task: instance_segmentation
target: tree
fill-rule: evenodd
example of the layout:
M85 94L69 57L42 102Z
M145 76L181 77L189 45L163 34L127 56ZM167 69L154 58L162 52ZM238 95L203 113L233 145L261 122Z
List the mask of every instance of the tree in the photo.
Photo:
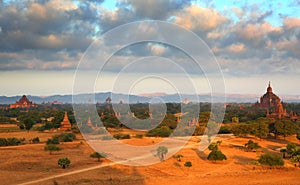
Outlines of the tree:
M297 133L296 137L300 142L300 133Z
M192 162L188 161L186 162L185 162L184 166L188 167L192 167Z
M23 122L26 130L29 132L29 130L33 127L34 123L34 121L30 118L26 118Z
M70 165L71 161L67 158L60 158L58 161L58 165L64 169Z
M284 165L284 161L283 161L282 157L275 154L270 154L269 153L261 155L258 161L261 164L271 166L282 166Z
M219 150L212 150L209 154L207 158L208 160L212 161L223 160L227 160L227 157Z
M258 145L258 143L256 143L251 140L250 140L245 144L246 150L247 151L252 151L257 149L261 147L261 146Z
M106 156L106 154L102 153L95 152L89 156L92 158L97 158L98 160L99 163L101 158L105 158Z
M160 146L155 150L157 151L157 155L161 161L165 161L164 160L165 155L168 153L168 148L164 146Z
M293 125L293 123L289 120L280 120L276 121L274 126L275 130L275 138L277 135L281 135L285 138L284 139L288 136L292 135L296 133L295 125Z
M286 154L287 150L286 148L281 148L283 149L280 149L281 154L282 152L282 157L285 158L286 158Z
M267 125L264 121L258 120L252 123L251 124L251 131L250 133L255 136L260 138L260 139L264 138L268 135L269 131L268 124Z
M300 155L297 155L291 158L291 162L296 163L298 163L298 167L300 167Z
M62 149L56 145L52 144L48 144L50 145L46 145L44 148L45 151L49 151L49 152L51 155L53 151L59 151Z
M222 160L226 160L227 158L218 148L218 143L213 143L209 145L208 148L211 151L208 156L207 159L211 161Z
M291 142L287 144L286 147L287 153L290 154L290 155L292 158L295 154L296 156L297 148L297 147L295 143L291 143Z
M182 154L178 154L175 156L180 163L181 159L183 156Z

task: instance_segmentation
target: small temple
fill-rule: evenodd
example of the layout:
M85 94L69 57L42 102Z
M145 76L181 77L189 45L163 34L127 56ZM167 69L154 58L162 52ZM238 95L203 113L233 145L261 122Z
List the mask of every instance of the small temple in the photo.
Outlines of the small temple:
M19 99L20 100L15 102L17 103L11 104L10 103L10 108L26 108L37 107L37 104L33 103L31 102L33 101L29 101L29 99L24 95Z
M267 110L266 117L270 118L279 119L286 118L296 120L300 118L296 115L296 114L291 111L290 113L287 113L286 109L283 106L283 104L281 100L277 95L273 93L273 90L271 86L271 85L270 81L267 88L267 92L260 98L260 102L256 102L254 106L260 108Z
M61 125L60 130L63 131L70 131L71 129L71 124L68 118L67 112L66 111L62 122L61 121Z

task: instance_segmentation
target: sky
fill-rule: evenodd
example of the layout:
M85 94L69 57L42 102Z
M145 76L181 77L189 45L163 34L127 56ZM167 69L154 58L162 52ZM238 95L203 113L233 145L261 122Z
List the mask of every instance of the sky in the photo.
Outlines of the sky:
M94 91L101 92L114 90L123 93L138 94L156 92L175 93L180 89L181 93L209 93L213 87L212 82L222 74L226 93L251 94L261 94L265 92L268 82L271 81L274 92L280 95L300 95L299 81L300 74L300 0L282 1L267 1L259 0L247 1L227 0L221 1L215 0L211 1L151 0L78 0L74 1L48 0L0 0L0 95L12 96L26 94L44 96L59 94L71 94L74 90L74 85L80 62L89 57L98 65L97 61L101 60L103 56L108 56L111 50L118 48L120 44L116 38L125 37L131 33L119 32L117 36L104 41L105 47L97 51L100 56L91 54L91 46L105 35L125 24L137 21L145 21L152 20L165 21L195 34L214 55L211 59L205 59L205 65L210 65L212 60L217 61L218 65L206 70L194 66L192 58L179 47L165 43L151 41L131 44L117 51L107 62L95 80L92 76L86 78L94 80ZM134 38L142 38L157 34L160 39L163 35L153 28L145 29L140 28L130 31L135 33ZM86 76L92 75L95 69L100 69L92 65L86 65L83 70ZM175 39L184 37L185 31L168 34ZM192 47L197 45L196 41L187 39L185 44ZM222 91L225 89L216 87L215 91ZM148 58L154 55L158 58ZM187 87L190 80L191 87ZM203 50L198 52L203 55ZM185 72L181 74L182 68ZM184 79L188 76L189 80Z

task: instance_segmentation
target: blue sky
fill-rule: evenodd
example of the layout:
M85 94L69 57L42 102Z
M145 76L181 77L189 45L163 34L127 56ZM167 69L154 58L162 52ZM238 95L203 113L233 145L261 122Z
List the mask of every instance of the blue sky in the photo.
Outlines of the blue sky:
M227 93L256 94L261 94L270 79L277 94L289 94L300 95L300 89L297 85L300 74L300 0L280 1L265 1L261 0L245 1L232 0L224 1L215 0L211 1L151 0L105 0L74 1L46 0L27 0L23 1L13 0L0 0L0 95L15 95L28 94L44 96L54 94L72 94L74 76L77 65L84 55L88 47L104 33L116 27L133 21L152 20L168 21L191 31L201 38L213 52L223 73ZM177 58L187 61L178 51L170 46L154 43L145 43L138 46L131 46L117 54L114 59L107 66L104 79L98 79L99 83L95 89L102 91L111 91L113 80L117 73L132 60L137 60L140 56L151 55L159 56L171 59ZM147 80L148 85L140 84L139 90L132 90L136 94L163 90L167 93L175 93L174 89L162 88L163 84L157 86L160 82L152 81L155 86L151 86L151 80ZM191 72L192 79L196 82L197 93L205 93L210 92L210 88L205 79L203 74ZM141 68L139 72L146 75L150 72L150 67L156 69L163 69L168 67L165 62L157 64L153 63L146 67ZM181 75L175 76L169 71L171 79L178 79ZM210 71L208 75L215 76L214 71ZM132 74L128 73L128 78L132 78ZM185 93L192 93L188 88Z

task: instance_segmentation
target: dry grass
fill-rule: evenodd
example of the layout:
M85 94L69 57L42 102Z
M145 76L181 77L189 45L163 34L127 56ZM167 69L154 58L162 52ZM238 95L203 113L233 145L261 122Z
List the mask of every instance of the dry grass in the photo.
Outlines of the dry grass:
M109 184L120 184L124 185L141 184L153 185L162 184L183 184L192 185L205 184L205 185L216 184L299 184L299 177L300 169L295 168L287 159L285 167L276 169L272 168L251 165L250 162L258 159L258 154L254 152L245 152L240 146L244 145L250 138L240 138L230 137L218 138L215 140L223 140L220 148L224 154L228 157L228 161L216 162L215 163L205 160L209 151L200 152L197 148L199 139L194 137L185 148L178 152L184 156L181 162L174 158L170 158L164 162L149 166L134 167L121 165L114 165L75 174L43 181L35 184L53 185L55 180L58 184L72 185ZM0 182L5 185L22 183L42 178L82 169L101 164L106 164L110 163L107 159L100 163L88 156L94 151L83 141L81 140L76 142L60 144L62 151L55 152L51 155L44 151L44 143L40 144L32 144L10 147L0 147ZM251 139L260 144L263 152L269 152L278 153L276 149L282 147L289 141L299 142L290 136L287 141L261 140ZM35 137L39 137L43 142L57 133L22 132L13 132L9 133L1 133L0 137L24 137L28 139ZM145 137L141 139L136 138L121 141L128 144L141 145L149 145L153 142L159 142L162 138L149 138ZM68 157L71 161L70 167L64 170L57 166L57 160L62 157ZM188 168L183 165L187 161L191 161L193 166Z

